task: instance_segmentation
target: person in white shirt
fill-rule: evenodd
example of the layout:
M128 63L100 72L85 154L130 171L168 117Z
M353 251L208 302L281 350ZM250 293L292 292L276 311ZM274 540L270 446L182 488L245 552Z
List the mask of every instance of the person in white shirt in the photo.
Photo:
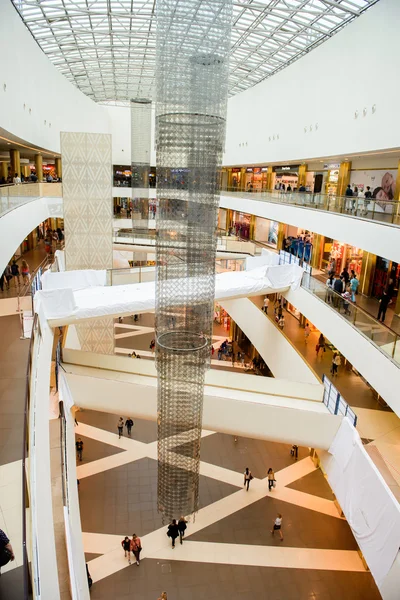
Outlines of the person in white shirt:
M21 179L18 174L19 173L15 173L15 175L13 179L13 183L16 185L21 184Z
M270 301L268 297L266 296L265 296L263 304L263 310L267 315L268 311L268 308Z
M305 327L304 334L305 340L305 344L309 343L308 342L308 340L310 333L310 327L308 323L307 323Z
M282 515L279 513L278 513L273 526L273 530L271 530L272 535L274 535L275 531L279 531L281 541L283 541L283 536L281 528L282 526Z

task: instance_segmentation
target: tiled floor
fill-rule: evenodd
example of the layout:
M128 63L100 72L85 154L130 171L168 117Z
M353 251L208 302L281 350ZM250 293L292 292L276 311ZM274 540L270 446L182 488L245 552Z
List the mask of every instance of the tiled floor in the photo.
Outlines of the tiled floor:
M202 441L202 470L208 476L201 476L200 497L203 508L189 524L185 544L172 550L165 534L166 528L156 510L157 465L155 459L156 425L136 419L132 439L119 440L116 431L117 415L84 411L77 414L78 422L85 423L85 448L92 461L80 481L81 518L86 556L94 581L90 597L96 600L137 597L146 600L156 600L164 589L172 600L228 599L232 598L280 600L326 600L341 599L378 600L380 596L371 575L365 572L356 552L357 546L346 521L340 518L333 504L330 489L321 472L313 467L306 449L300 448L297 462L290 454L290 446L242 438L235 442L233 437L223 434L206 435ZM141 536L143 549L140 567L128 565L119 544L123 536L134 532ZM127 453L133 459L115 467L100 461L104 455L103 443L124 450L116 456L122 462ZM270 530L277 511L283 514L284 543L271 535ZM242 488L242 474L245 466L249 466L255 476L248 493ZM269 465L276 470L277 487L271 493L264 478ZM97 465L104 465L100 472Z

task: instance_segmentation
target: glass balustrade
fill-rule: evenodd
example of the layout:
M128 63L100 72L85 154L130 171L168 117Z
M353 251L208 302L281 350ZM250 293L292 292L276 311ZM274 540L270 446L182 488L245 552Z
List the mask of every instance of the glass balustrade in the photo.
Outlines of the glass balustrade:
M366 199L358 197L350 197L317 193L289 192L276 190L272 191L258 191L254 190L240 191L236 188L227 188L221 192L222 197L234 193L237 197L249 198L260 201L279 203L298 206L352 216L374 221L390 224L400 225L400 202L396 201L387 201L376 198Z
M305 273L302 280L302 287L327 304L331 309L336 311L345 319L362 335L368 339L392 360L400 366L400 347L398 334L352 302L343 298L343 296L329 288L322 282Z

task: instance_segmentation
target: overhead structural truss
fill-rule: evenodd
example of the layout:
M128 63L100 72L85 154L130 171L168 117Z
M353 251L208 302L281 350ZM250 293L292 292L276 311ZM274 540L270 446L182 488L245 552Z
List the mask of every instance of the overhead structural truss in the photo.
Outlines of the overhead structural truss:
M219 198L220 171L225 135L228 82L228 64L232 6L231 0L157 0L156 124L157 152L157 196L158 202L156 244L156 363L158 375L158 509L167 519L195 513L198 509L200 446L205 371L210 361L215 288L216 227ZM184 446L184 452L174 453L177 445Z
M56 0L11 0L39 45L56 67L83 92L98 102L128 101L133 97L153 98L156 44L155 0ZM229 94L232 95L251 87L285 67L328 39L379 0L235 0L233 4L230 61Z

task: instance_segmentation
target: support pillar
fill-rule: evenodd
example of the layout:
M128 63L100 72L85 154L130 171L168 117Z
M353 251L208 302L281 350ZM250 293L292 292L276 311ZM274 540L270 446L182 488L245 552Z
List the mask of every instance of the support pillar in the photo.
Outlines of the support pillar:
M319 234L314 234L313 240L313 244L311 261L311 265L313 268L320 269L321 263L321 257L325 241L325 237Z
M10 159L11 173L11 177L14 177L16 172L17 173L19 177L21 175L20 154L19 150L15 150L14 149L10 150Z
M240 173L240 188L239 186L240 191L245 191L246 187L246 168L244 167L242 167Z
M284 223L278 223L278 227L277 244L277 249L282 251L283 247L283 241L285 237L286 229L286 224Z
M359 293L360 293L366 296L371 296L372 292L374 275L375 271L377 257L373 254L364 251L363 254L361 270L360 276Z
M307 166L306 164L301 164L298 171L298 190L300 186L306 186L306 182Z
M249 235L249 239L252 240L256 239L255 238L255 232L256 216L252 214L250 217Z
M8 163L6 162L1 162L1 172L0 177L5 179L6 181L8 177Z
M61 157L56 157L55 160L55 168L56 174L59 179L62 179L62 168Z
M337 192L336 192L338 196L344 196L348 185L349 185L350 181L351 166L351 162L347 161L340 164L339 171L337 187Z
M268 166L266 178L266 191L272 191L273 175L273 168L272 166Z
M43 181L43 159L41 154L36 154L35 157L35 166L36 174L39 183Z

